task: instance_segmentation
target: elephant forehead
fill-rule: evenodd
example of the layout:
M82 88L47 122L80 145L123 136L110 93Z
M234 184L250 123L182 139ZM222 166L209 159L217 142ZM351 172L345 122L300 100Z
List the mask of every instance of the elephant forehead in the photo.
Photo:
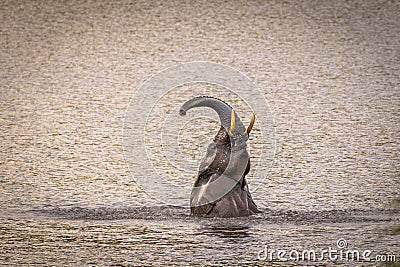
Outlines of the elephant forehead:
M215 172L219 172L223 171L226 167L229 160L230 150L229 146L218 144L213 143L208 146L207 152L202 161L200 165L199 171L201 172L207 169L211 169Z
M208 146L206 154L203 158L199 168L200 171L202 171L209 167L211 165L215 158L217 154L217 147L215 143L212 143Z

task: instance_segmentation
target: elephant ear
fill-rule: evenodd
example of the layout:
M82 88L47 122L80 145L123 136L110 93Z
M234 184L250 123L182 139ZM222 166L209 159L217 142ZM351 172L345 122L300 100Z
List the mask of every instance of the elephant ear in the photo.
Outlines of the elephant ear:
M206 170L213 162L216 156L217 152L217 148L215 143L212 143L208 146L206 155L203 158L199 168L199 172L202 172Z

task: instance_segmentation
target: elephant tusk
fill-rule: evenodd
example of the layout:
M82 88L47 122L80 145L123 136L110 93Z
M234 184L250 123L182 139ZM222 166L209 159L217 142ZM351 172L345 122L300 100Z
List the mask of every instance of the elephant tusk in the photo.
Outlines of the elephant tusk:
M230 135L234 135L233 134L235 127L235 114L233 109L232 108L231 117L231 123L229 133Z
M252 116L251 121L245 132L245 134L249 135L249 134L251 131L254 125L255 119L255 114L256 113L252 112Z

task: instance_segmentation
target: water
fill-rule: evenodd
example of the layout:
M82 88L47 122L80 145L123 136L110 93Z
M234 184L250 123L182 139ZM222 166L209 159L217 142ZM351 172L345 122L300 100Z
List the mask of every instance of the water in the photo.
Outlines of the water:
M280 262L258 259L259 252L266 247L277 250L337 249L337 240L346 239L349 249L372 250L374 254L399 255L399 237L391 232L400 222L398 205L399 191L399 109L400 105L399 76L399 3L395 1L331 2L327 1L248 3L198 3L191 5L174 2L54 3L15 3L6 1L0 4L2 23L1 35L0 162L0 265L89 265L104 266L177 265L235 265L268 266L273 264L292 265L381 265L376 262L335 261L325 258L321 261ZM217 62L234 67L247 75L261 90L273 114L276 143L274 162L262 185L252 195L263 213L249 218L217 219L197 219L189 217L187 208L165 206L147 195L135 182L123 160L122 131L126 110L134 93L152 75L175 64L197 60ZM156 170L172 178L177 171L159 157L159 126L166 114L193 95L204 94L219 97L236 106L246 122L249 109L242 104L239 97L218 86L197 84L184 86L163 96L151 114L146 138L150 158L156 162ZM182 150L194 167L218 126L212 119L188 125L181 137ZM251 140L252 158L256 161L263 144L257 122ZM182 185L191 185L191 177L184 181L174 181Z

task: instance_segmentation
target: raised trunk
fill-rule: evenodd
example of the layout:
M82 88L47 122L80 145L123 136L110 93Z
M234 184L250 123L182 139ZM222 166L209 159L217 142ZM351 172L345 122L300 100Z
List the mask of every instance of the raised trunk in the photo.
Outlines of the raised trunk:
M206 156L201 163L191 195L190 203L192 215L206 215L222 217L226 217L247 216L258 212L249 192L245 176L248 172L250 167L250 161L246 146L248 135L243 124L237 114L232 112L232 107L217 98L203 96L194 98L183 104L180 110L180 115L185 115L189 109L197 107L210 107L216 111L220 119L222 127L214 138L214 142L209 145ZM232 124L233 117L235 122Z

